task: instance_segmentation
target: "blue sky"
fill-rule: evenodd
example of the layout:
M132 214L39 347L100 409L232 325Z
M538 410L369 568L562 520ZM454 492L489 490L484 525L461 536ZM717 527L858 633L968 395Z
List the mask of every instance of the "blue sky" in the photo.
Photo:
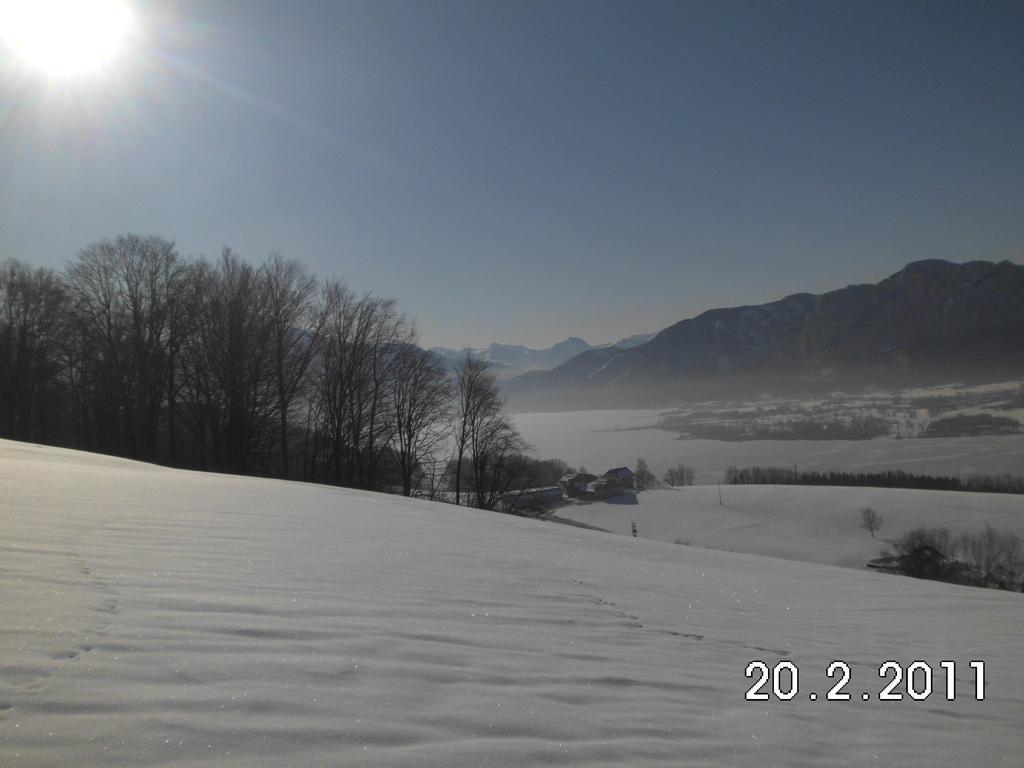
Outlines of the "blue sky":
M321 275L344 276L354 288L392 297L416 320L425 343L452 346L498 341L543 346L575 334L595 344L663 327L711 307L749 303L880 279L912 260L932 258L1024 261L1024 3L807 2L377 2L135 2L146 32L145 44L125 53L111 77L54 85L6 60L0 66L0 255L59 267L84 244L128 230L174 238L182 253L215 255L227 244L254 261L274 250L300 258Z

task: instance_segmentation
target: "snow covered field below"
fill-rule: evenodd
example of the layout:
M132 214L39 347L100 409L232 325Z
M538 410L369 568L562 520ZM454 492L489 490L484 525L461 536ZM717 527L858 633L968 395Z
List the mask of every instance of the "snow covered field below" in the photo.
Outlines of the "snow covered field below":
M903 439L881 438L866 440L755 440L736 442L705 439L681 440L672 432L654 427L663 411L639 410L611 410L516 414L515 424L540 458L560 458L574 467L582 465L595 474L616 466L635 466L637 458L643 457L659 477L669 468L682 463L696 469L696 483L718 483L729 465L794 467L804 470L872 471L898 469L914 473L939 475L1021 473L1024 469L1024 435Z
M875 488L737 485L721 487L721 506L718 486L655 489L607 501L571 505L555 510L558 516L629 536L635 521L639 537L813 563L861 568L892 540L915 527L946 527L955 533L980 530L988 523L998 529L1010 529L1024 539L1024 496L1017 495ZM872 507L884 519L876 540L860 527L862 508Z
M1024 667L1018 662L1024 603L1018 595L631 538L396 497L294 483L179 471L76 452L0 441L0 764L7 766L497 766L530 765L913 766L1020 765L1024 744ZM947 702L941 675L927 701L878 702L880 664L889 659L957 662L957 695ZM748 702L745 668L752 659L792 661L800 669L800 693L791 701ZM851 664L853 701L825 701L825 668L835 658ZM976 702L970 659L986 662L986 700Z

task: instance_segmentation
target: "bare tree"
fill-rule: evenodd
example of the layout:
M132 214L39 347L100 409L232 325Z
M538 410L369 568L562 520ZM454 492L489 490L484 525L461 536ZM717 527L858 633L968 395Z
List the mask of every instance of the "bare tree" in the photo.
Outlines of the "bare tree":
M465 357L458 364L455 371L456 385L455 424L454 430L455 454L455 503L460 504L465 459L470 448L470 443L479 422L483 420L487 411L494 408L497 400L495 379L488 369L487 361L476 358L467 350Z
M425 471L420 466L428 461L432 471L436 463L436 452L448 437L450 426L449 414L452 391L445 368L435 355L409 343L397 354L394 375L389 379L395 426L391 439L392 449L400 469L403 495L409 496L419 483L420 477L414 477L418 471L422 475Z
M480 508L493 509L506 491L513 486L527 466L517 458L526 448L526 444L504 411L504 403L499 393L495 378L489 371L487 362L473 357L467 350L466 357L456 366L456 394L454 438L455 446L455 479L456 503L460 503L465 473L468 468L475 504Z
M494 405L478 414L470 434L470 460L472 471L473 489L477 508L494 509L505 493L527 478L529 466L522 454L528 446L503 411L503 403L495 396Z
M117 273L118 245L111 241L103 241L84 248L67 270L68 283L73 305L73 338L69 340L72 351L73 376L76 380L76 406L80 423L78 434L80 446L109 453L125 453L123 410L130 401L125 380L127 320Z
M964 533L958 540L959 549L968 564L972 566L981 581L988 575L994 573L1005 550L1004 536L991 525L987 523L982 531L975 533Z
M202 265L200 277L202 288L196 310L200 318L183 351L186 381L183 396L187 403L188 423L197 444L201 465L237 473L246 473L258 468L257 461L265 455L277 408L270 339L271 329L264 284L253 267L226 248L216 266Z
M691 486L694 482L695 473L693 468L680 464L667 470L663 478L665 484L673 487L682 486Z
M1014 590L1019 588L1024 589L1024 584L1021 584L1021 578L1024 573L1024 543L1019 535L1005 529L1002 533L1002 550L1000 559L1003 565L1008 588Z
M347 452L346 444L347 419L350 409L348 401L352 395L354 331L359 302L343 282L335 280L327 283L324 289L324 321L321 355L316 378L315 422L314 455L315 478L339 484L344 481Z
M315 407L319 421L314 438L317 470L332 482L364 488L377 487L382 481L381 458L385 457L398 425L394 410L394 380L400 373L400 364L412 330L406 318L397 312L394 301L366 295L357 298L343 283L335 281L326 287L323 335L315 379Z
M159 237L128 234L88 245L68 268L68 282L74 302L75 330L78 347L74 353L80 389L84 395L90 434L107 450L149 460L155 459L166 396L170 362L169 342L172 305L184 279L185 266L178 258L172 242Z
M874 540L876 537L876 533L881 527L883 522L882 518L876 511L871 508L863 508L861 512L862 521L860 527L870 533Z
M367 353L363 361L363 375L359 380L365 385L358 390L362 395L364 424L362 450L357 452L362 488L376 487L380 482L380 460L386 453L396 427L391 397L391 384L400 373L398 362L403 351L413 338L412 329L406 317L398 312L395 300L375 298L370 300L373 308Z
M645 459L641 457L637 459L634 475L637 490L642 490L654 487L657 483L657 478L649 468Z
M279 431L279 444L282 475L290 477L289 444L290 413L294 402L306 383L308 369L319 347L325 316L322 305L315 302L317 281L299 261L276 254L271 255L261 269L270 328L270 351L273 361Z
M190 261L185 263L180 280L169 297L167 331L167 383L166 404L167 418L166 422L167 458L170 466L177 466L179 459L178 437L179 397L186 382L182 362L182 349L196 331L200 316L198 310L205 285L202 281L205 273L202 265Z
M428 499L435 500L439 498L446 485L449 475L448 470L450 459L442 455L435 455L428 459L421 459L419 463L419 471L418 482L421 487L425 485L426 494ZM450 430L450 421L448 426Z
M60 425L47 420L59 382L58 377L63 367L60 353L66 327L66 290L59 278L50 270L39 268L35 269L11 259L0 266L0 435L17 439L47 440Z

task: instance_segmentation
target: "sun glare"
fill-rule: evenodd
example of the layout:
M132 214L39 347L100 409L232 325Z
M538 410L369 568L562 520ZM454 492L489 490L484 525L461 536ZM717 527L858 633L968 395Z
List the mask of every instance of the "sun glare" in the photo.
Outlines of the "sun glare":
M55 78L69 78L102 72L113 64L136 26L134 15L126 0L0 0L0 39L9 54L21 63Z

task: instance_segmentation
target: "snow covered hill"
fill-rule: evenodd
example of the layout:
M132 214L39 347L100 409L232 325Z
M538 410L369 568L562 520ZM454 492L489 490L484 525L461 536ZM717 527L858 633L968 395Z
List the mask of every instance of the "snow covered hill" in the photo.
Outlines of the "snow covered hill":
M998 529L1011 529L1024 539L1024 497L1017 495L875 488L741 485L721 487L722 506L717 485L650 490L622 499L561 507L556 515L621 534L631 535L631 523L636 522L639 537L812 563L861 568L893 539L916 527L946 527L956 533L981 530L987 522ZM876 541L860 527L862 508L872 507L884 520Z
M1022 596L631 538L388 496L293 483L178 471L83 453L0 441L0 764L7 766L486 766L539 765L906 766L1021 765L1024 669L1017 658L1024 621ZM879 666L886 660L928 660L936 670L934 692L924 701L879 702ZM745 669L753 659L796 664L800 672L799 694L793 700L747 701ZM852 701L825 701L827 664L837 658L850 663ZM947 702L939 660L956 661L957 697ZM975 701L971 659L987 664L986 699Z

